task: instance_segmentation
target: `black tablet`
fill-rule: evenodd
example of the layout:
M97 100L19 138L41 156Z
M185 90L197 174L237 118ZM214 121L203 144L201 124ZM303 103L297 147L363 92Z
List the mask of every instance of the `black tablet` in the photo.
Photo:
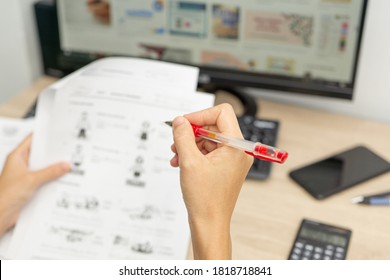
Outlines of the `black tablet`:
M390 163L385 160L364 146L359 146L330 157L313 163L290 172L289 176L313 196L318 199L322 199L374 177L390 171Z

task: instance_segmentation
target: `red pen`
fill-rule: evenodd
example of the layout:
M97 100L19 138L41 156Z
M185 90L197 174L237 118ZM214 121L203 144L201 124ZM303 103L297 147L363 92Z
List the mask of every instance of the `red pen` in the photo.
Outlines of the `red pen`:
M200 137L213 142L219 143L241 150L250 155L256 158L268 161L279 163L284 163L288 156L288 153L284 151L274 147L263 144L259 142L254 142L242 139L232 137L224 135L220 133L207 130L199 126L191 124L196 137ZM172 122L167 120L166 124L172 127Z

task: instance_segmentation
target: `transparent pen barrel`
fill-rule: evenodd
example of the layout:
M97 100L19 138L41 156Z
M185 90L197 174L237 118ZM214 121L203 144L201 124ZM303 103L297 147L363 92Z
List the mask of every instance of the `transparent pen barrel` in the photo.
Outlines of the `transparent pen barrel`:
M288 153L284 151L274 147L263 144L259 142L255 143L247 140L237 138L224 135L220 133L211 131L202 128L198 128L197 135L205 139L215 142L227 145L231 147L239 149L257 158L270 161L279 163L283 163L287 159Z
M242 139L237 138L224 135L220 133L211 131L204 129L199 129L197 132L199 136L208 140L219 143L227 145L244 151L250 151L248 152L254 151L254 144L253 142Z

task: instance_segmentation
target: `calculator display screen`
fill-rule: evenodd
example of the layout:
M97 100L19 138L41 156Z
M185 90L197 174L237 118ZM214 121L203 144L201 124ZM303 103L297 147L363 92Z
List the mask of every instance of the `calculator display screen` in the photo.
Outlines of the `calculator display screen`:
M345 247L347 244L347 239L337 234L334 234L323 231L319 231L309 227L308 227L303 226L301 230L300 235L301 237L310 239L321 242L332 244L336 246Z

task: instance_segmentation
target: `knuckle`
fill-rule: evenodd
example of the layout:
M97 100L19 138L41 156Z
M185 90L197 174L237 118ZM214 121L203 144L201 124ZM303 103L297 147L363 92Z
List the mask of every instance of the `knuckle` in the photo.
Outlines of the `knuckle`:
M234 110L231 104L227 103L222 103L220 106L221 110L223 111L230 112L234 112Z

